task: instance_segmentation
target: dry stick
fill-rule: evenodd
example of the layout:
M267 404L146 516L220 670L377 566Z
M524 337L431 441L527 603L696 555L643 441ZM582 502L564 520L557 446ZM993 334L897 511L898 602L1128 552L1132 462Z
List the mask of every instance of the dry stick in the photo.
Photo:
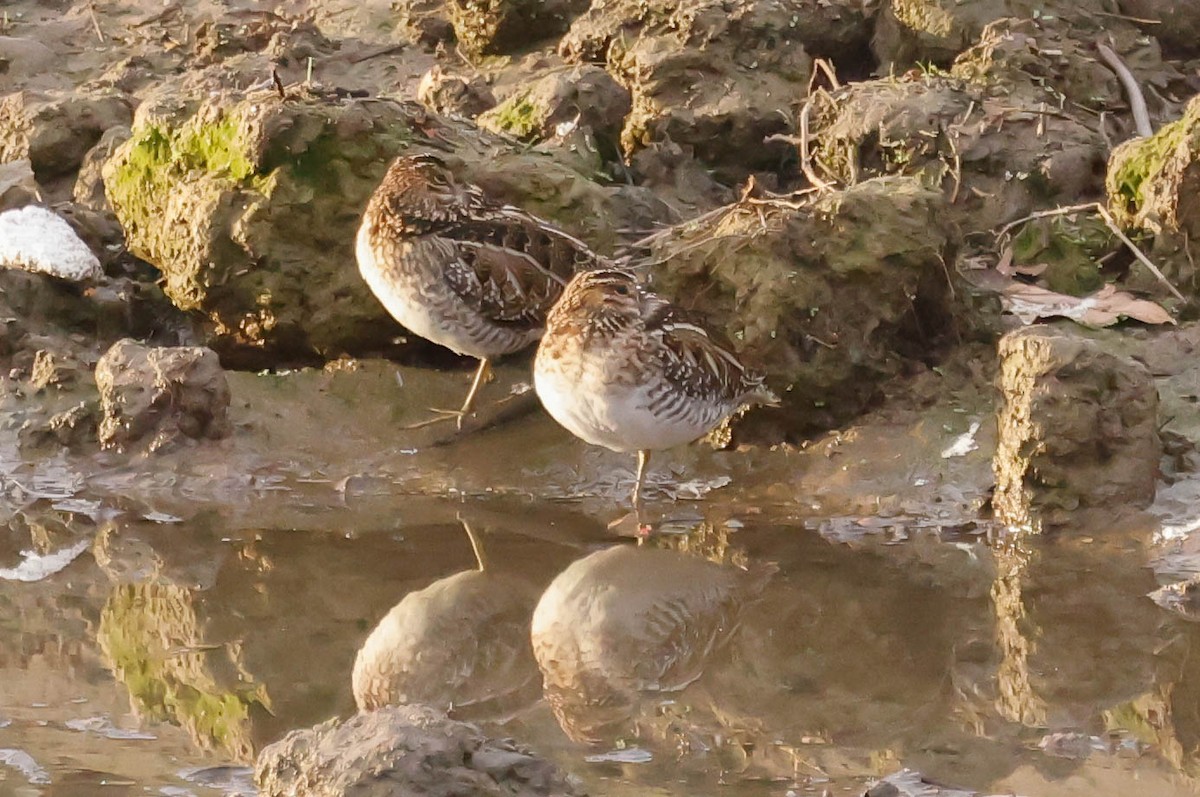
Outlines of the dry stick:
M802 171L811 184L823 190L829 190L833 188L833 184L819 177L812 167L809 146L809 117L812 105L811 96L805 103L800 115L800 165Z
M1109 228L1130 250L1139 261L1179 300L1186 301L1185 297L1174 287L1162 272L1124 233L1106 208L1097 202L1068 206L1036 212L1007 224L998 231L997 238L1004 236L1016 226L1033 220L1085 211L1095 211Z
M1145 100L1137 80L1115 52L1104 43L1100 42L1096 46L1101 57L1105 62L1117 75L1126 93L1130 105L1138 135L1142 137L1152 136L1154 132L1151 125Z
M88 2L88 9L93 26L100 43L105 43L105 38L103 34L95 11L94 2Z

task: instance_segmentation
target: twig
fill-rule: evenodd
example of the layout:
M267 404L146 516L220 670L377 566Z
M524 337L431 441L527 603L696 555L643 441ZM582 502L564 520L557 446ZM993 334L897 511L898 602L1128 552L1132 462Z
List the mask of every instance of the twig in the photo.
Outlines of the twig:
M841 88L842 86L832 65L826 60L822 58L816 58L813 63L813 77L814 79L818 71L823 72L830 82L832 88L836 90ZM811 94L812 85L813 81L810 79L809 89Z
M1096 46L1101 57L1118 77L1126 93L1130 105L1138 135L1142 137L1152 136L1154 132L1150 122L1148 111L1143 94L1135 77L1112 49L1102 42L1098 42Z
M372 59L394 53L404 49L408 46L405 42L391 45L384 46L360 55L348 59L350 64L359 64Z
M105 43L105 38L100 26L98 18L95 11L94 2L88 2L88 8L89 14L95 31L98 38L101 43Z
M1130 249L1137 259L1145 265L1157 279L1165 285L1175 297L1182 301L1186 301L1185 297L1173 286L1161 271L1124 233L1119 227L1106 208L1099 203L1095 203L1095 208L1112 232Z
M1107 209L1099 202L1056 208L1037 212L1004 225L997 233L997 238L1007 235L1012 228L1033 220L1050 217L1068 215L1079 212L1090 211L1096 212L1109 228L1147 269L1178 299L1186 302L1186 298L1174 287L1162 272L1120 228Z
M1128 21L1141 24L1162 24L1162 20L1158 19L1143 18L1102 11L1093 11L1096 15L1117 19Z
M954 131L948 131L947 136L947 140L952 151L954 160L952 175L954 179L954 187L949 200L951 205L956 205L961 186L961 173L962 165L961 156L958 150L956 142L956 136Z
M812 185L823 190L833 189L833 184L818 176L812 166L809 148L809 120L812 104L811 95L804 105L800 115L799 157L801 170Z

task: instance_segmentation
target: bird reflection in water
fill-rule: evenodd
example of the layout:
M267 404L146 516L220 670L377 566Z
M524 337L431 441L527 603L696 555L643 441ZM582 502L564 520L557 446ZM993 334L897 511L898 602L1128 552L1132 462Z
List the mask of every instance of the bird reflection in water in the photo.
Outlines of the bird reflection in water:
M575 561L552 581L534 611L531 633L534 653L543 676L545 696L563 730L574 741L593 744L612 741L629 733L637 713L645 695L680 691L701 677L709 657L732 637L745 606L760 594L773 569L764 566L751 573L672 550L617 545Z
M360 711L408 703L422 703L445 710L455 717L477 719L502 719L537 700L537 671L529 641L529 622L539 592L534 586L516 577L489 570L479 538L466 522L460 520L470 539L477 561L477 568L439 579L425 588L406 595L375 627L357 654L352 677L353 692Z

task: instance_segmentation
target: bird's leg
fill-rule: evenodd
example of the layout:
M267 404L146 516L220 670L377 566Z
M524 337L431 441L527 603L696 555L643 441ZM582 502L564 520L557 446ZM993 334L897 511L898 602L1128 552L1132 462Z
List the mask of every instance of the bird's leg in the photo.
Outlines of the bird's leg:
M434 413L434 417L403 427L407 430L411 430L450 420L455 420L458 430L462 429L464 418L469 415L480 387L488 380L491 375L490 361L484 357L480 362L474 376L470 390L461 408L457 410L430 408L430 412Z
M459 515L458 519L469 539L476 559L479 571L486 571L487 560L481 542L467 521Z
M477 394L480 388L491 376L491 369L489 360L486 358L482 358L474 377L471 387L458 415L457 426L461 430L464 416L465 418L470 412Z
M636 512L640 507L640 496L641 488L644 482L645 474L645 470L650 457L650 452L647 450L638 450L638 457L637 472L632 494L632 505Z

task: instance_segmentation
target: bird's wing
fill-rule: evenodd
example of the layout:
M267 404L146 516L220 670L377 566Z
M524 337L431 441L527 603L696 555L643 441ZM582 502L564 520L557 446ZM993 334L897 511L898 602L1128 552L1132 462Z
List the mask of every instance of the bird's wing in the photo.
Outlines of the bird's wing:
M446 272L447 284L462 298L495 321L540 325L567 283L577 270L595 267L605 261L582 242L556 227L510 206L477 207L478 213L439 225L435 235L455 246L458 256Z
M764 377L746 368L734 352L731 344L702 327L693 316L657 296L652 298L646 320L648 333L661 337L663 345L661 349L665 375L679 389L689 394L735 402L750 400L770 401L772 397L764 385Z

